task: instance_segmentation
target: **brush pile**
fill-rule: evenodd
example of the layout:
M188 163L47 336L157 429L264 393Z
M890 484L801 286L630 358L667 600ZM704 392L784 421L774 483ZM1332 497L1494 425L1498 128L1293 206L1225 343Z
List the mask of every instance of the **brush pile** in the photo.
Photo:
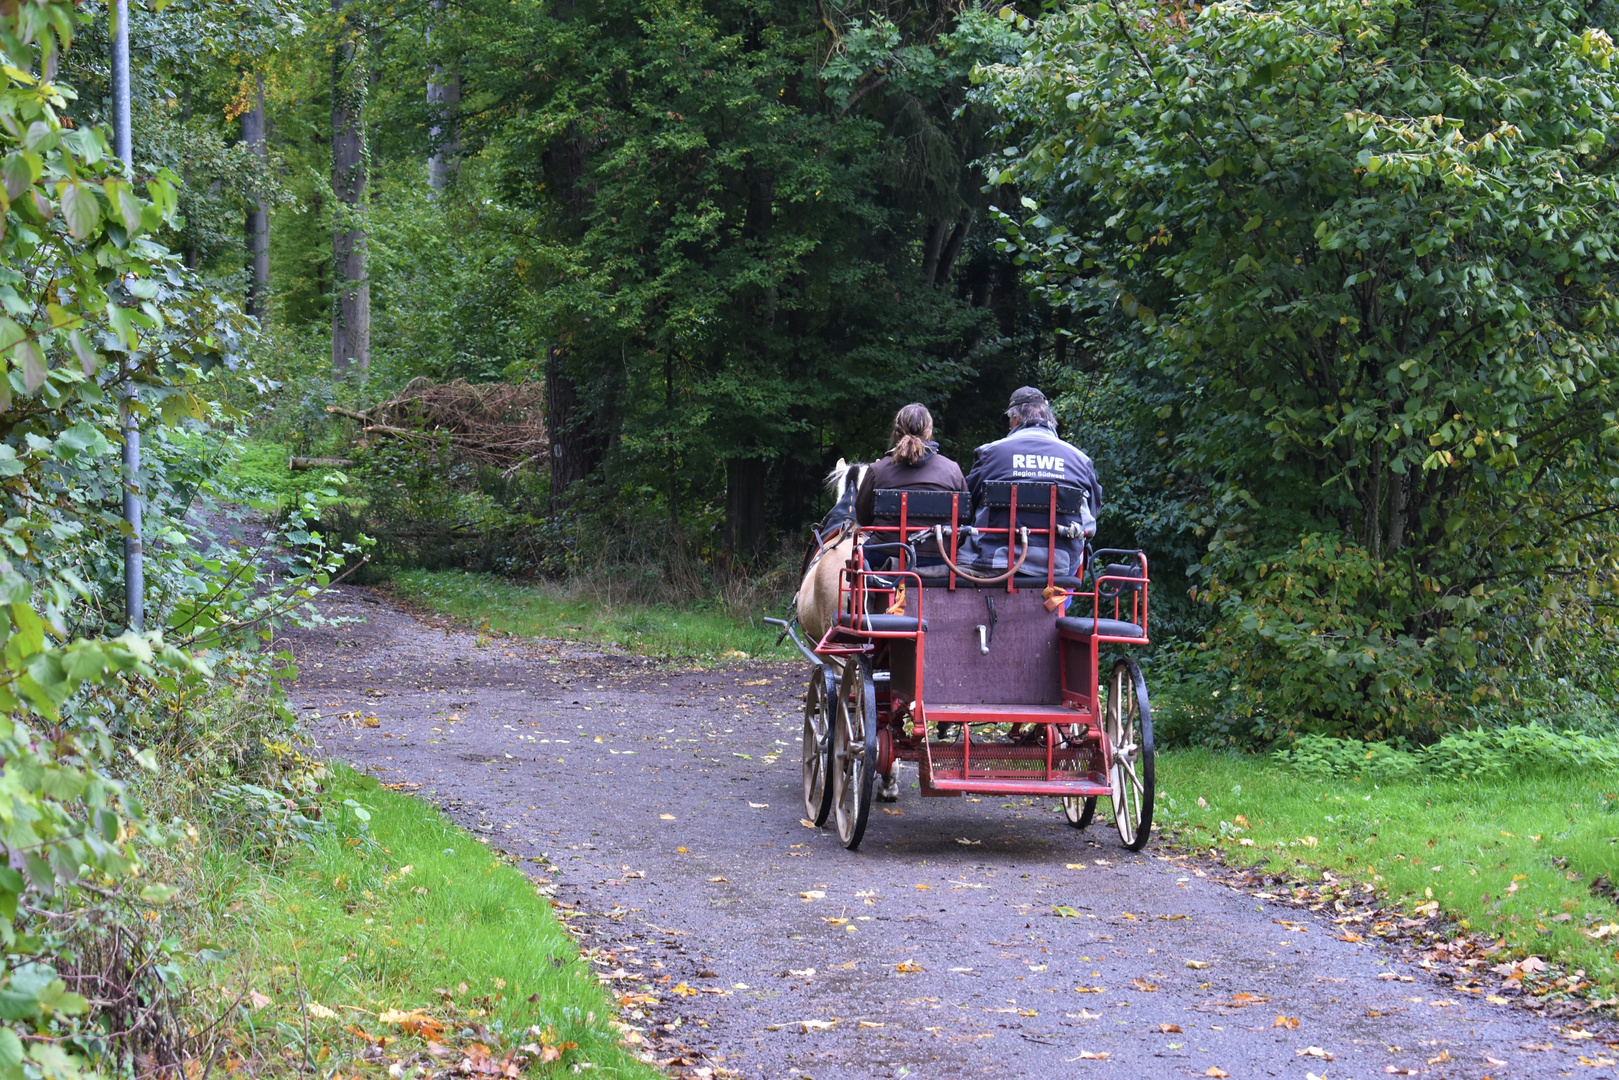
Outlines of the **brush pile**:
M475 384L460 380L439 384L425 378L416 378L387 400L360 411L329 405L326 411L361 422L363 434L420 442L424 449L444 447L456 462L494 467L509 477L538 465L548 457L549 447L544 417L544 385L525 382Z

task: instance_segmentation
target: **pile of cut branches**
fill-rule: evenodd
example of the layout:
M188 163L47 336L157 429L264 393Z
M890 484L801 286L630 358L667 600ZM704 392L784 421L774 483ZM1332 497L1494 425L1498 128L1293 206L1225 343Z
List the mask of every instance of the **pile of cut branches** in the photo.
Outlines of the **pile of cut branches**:
M544 387L529 382L475 384L460 380L439 384L423 377L412 380L390 398L361 411L330 405L326 411L362 422L364 434L419 441L426 446L445 446L456 461L499 468L507 477L531 468L548 457L549 447L544 418Z

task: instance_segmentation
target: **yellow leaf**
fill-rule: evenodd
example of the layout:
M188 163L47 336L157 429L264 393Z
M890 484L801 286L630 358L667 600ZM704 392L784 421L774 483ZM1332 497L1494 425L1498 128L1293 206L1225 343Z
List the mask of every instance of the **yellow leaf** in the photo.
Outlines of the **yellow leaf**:
M697 996L701 991L691 987L683 981L672 989L673 993L679 996Z
M1185 967L1192 969L1204 969L1210 966L1209 962L1194 960L1186 960Z
M901 962L896 965L896 971L902 974L920 972L924 970L922 965L910 960Z

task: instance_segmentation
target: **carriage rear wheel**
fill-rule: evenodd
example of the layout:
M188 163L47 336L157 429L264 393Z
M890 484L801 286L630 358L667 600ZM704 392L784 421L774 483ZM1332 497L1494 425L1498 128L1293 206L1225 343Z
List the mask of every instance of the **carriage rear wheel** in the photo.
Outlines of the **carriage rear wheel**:
M840 840L847 849L855 850L861 841L869 817L877 755L877 711L875 687L869 659L862 655L847 660L838 694L833 736L832 772L834 813Z
M803 787L805 816L819 826L825 825L832 806L833 785L830 780L832 769L832 728L836 718L837 680L831 666L822 664L813 670L806 690L802 742L803 766Z
M1072 828L1081 829L1088 827L1094 817L1097 801L1096 797L1071 796L1062 798L1062 806L1068 823ZM1083 737L1086 729L1080 725L1069 725L1065 732L1065 738L1071 744L1078 744ZM1080 767L1077 762L1073 770L1078 772Z
M1116 661L1110 676L1104 714L1104 732L1111 746L1112 766L1110 772L1111 798L1116 826L1124 846L1133 851L1139 851L1149 840L1154 798L1154 749L1149 700L1143 676L1136 661L1128 657Z

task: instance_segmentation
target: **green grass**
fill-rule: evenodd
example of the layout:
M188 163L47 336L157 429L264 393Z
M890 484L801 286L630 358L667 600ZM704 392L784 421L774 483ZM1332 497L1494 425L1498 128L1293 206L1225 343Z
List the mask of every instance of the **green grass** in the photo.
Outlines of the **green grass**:
M519 584L497 576L456 571L405 571L394 574L392 582L405 598L477 628L530 637L610 643L634 653L665 657L688 657L708 660L756 658L780 659L798 655L789 643L776 645L777 629L730 616L717 603L707 606L646 605L615 601L607 588L591 589L580 583L554 584Z
M1259 865L1286 875L1325 869L1375 884L1409 913L1430 900L1467 930L1503 938L1516 950L1586 972L1599 985L1611 988L1619 978L1618 937L1595 940L1582 931L1619 921L1613 901L1592 893L1590 884L1601 876L1619 879L1619 777L1603 774L1519 775L1485 781L1426 779L1391 782L1366 779L1310 780L1258 756L1176 749L1159 757L1160 822L1187 830L1182 839L1204 847L1219 846L1233 865Z
M364 1050L367 1036L391 1038L380 1066L425 1047L425 1036L380 1019L386 1010L421 1010L446 1027L436 1038L453 1047L481 1041L498 1056L504 1046L540 1042L529 1027L539 1025L551 1044L578 1043L556 1065L529 1068L530 1076L564 1075L574 1062L594 1063L593 1075L647 1079L660 1075L621 1047L608 1025L617 1011L529 878L423 802L382 788L374 780L338 766L329 787L336 804L352 798L370 813L368 830L360 834L352 810L339 807L338 828L273 873L225 852L212 855L203 877L215 887L215 949L229 953L204 970L217 998L212 1013L248 989L270 1000L243 1011L236 1028L239 1054L268 1053L288 1064L309 1058L322 1072ZM308 1043L301 999L323 1006L308 1010Z
M294 473L289 467L290 449L282 444L252 440L241 444L236 455L223 471L223 483L232 490L253 492L248 504L259 510L274 510L297 505L305 492L316 492L316 502L321 505L342 501L341 497L320 493L330 487L324 478L340 469L322 469Z

